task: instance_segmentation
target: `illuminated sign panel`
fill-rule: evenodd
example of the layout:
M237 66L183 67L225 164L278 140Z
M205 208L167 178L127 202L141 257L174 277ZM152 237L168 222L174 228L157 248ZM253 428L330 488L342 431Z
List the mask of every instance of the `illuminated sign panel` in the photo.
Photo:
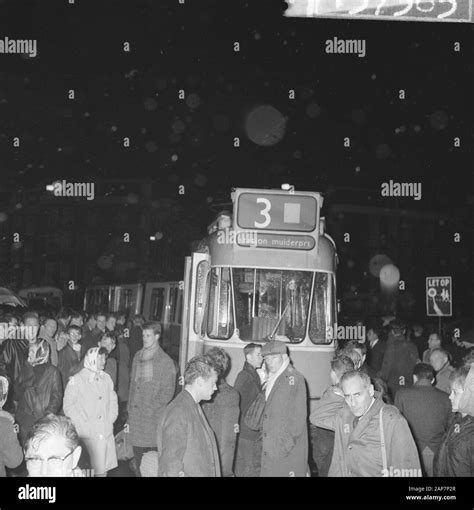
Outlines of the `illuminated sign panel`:
M413 21L462 22L472 22L472 0L288 0L289 6L284 15L288 17L306 17L366 19Z
M266 234L259 232L255 236L254 240L250 241L244 238L240 238L237 235L237 243L242 246L250 246L260 248L276 248L283 249L306 250L312 250L315 246L315 240L313 237L305 235Z
M315 197L306 195L266 193L263 191L259 193L242 192L238 197L236 205L237 209L236 220L239 228L261 231L263 230L293 232L313 232L316 228L319 215L319 204Z

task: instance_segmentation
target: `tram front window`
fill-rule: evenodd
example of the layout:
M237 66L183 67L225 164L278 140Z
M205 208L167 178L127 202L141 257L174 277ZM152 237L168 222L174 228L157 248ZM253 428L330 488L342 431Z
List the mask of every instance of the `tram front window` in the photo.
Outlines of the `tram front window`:
M309 312L309 306L311 289L312 273L307 271L234 268L232 271L235 305L236 326L239 330L239 335L242 340L247 341L265 340L278 327L275 334L285 337L291 342L299 342L304 339Z

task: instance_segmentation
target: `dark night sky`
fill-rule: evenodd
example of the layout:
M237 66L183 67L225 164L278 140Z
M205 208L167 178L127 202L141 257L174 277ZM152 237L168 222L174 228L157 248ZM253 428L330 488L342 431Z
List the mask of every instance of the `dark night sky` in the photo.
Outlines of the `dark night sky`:
M231 186L278 186L287 179L300 188L325 190L328 185L375 189L388 179L424 180L424 206L450 208L454 199L463 202L472 190L468 152L471 134L472 84L472 24L292 19L283 17L284 1L187 1L184 6L175 1L78 1L73 5L57 1L1 1L0 33L13 38L38 38L38 55L34 60L14 55L1 55L0 94L0 166L3 182L29 187L49 179L149 176L161 183L164 194L174 194L178 184L190 184L188 198L202 199L206 194L227 196ZM270 148L257 145L245 135L245 116L255 105L271 104L287 119L285 137ZM361 59L354 55L326 55L325 40L333 37L367 39L367 56ZM343 150L342 138L351 136L353 148ZM22 146L13 150L10 139L19 135ZM453 149L452 137L460 136L463 147ZM178 100L178 89L184 89L190 102ZM131 148L121 147L123 136L131 136ZM77 91L74 102L66 98L69 87ZM131 54L122 52L123 41L131 42ZM241 148L232 148L233 136L241 137ZM454 41L461 41L462 53L453 52ZM406 90L406 100L398 100L398 89ZM288 89L296 90L296 100L288 100ZM234 41L240 41L240 53L233 52Z

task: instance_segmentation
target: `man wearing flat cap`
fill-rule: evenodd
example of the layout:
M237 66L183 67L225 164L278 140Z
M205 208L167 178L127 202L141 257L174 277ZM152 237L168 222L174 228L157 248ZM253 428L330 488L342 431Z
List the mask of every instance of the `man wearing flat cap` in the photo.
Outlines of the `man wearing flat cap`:
M308 459L307 402L307 394L305 378L291 365L286 344L280 341L272 340L263 345L262 353L268 374L268 378L264 387L266 402L263 418L262 437L261 477L298 477L309 476Z

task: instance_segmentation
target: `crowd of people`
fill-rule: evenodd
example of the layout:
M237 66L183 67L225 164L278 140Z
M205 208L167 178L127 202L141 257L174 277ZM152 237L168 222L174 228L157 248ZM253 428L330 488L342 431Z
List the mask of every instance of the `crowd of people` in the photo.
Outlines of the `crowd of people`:
M395 319L385 326L375 320L366 326L367 335L357 340L340 341L331 366L331 384L309 414L306 381L291 362L291 346L277 340L244 344L241 369L232 387L226 380L231 360L226 350L216 347L188 361L182 375L176 362L160 347L161 326L138 315L129 320L123 314L83 314L63 309L55 319L28 312L20 320L9 314L0 319L7 336L0 339L0 476L106 476L119 465L117 436L125 437L130 451L127 458L135 476L277 477L332 476L341 477L364 476L474 476L474 346L464 342L446 344L437 332L425 335L422 325L416 324L409 330L404 322Z

